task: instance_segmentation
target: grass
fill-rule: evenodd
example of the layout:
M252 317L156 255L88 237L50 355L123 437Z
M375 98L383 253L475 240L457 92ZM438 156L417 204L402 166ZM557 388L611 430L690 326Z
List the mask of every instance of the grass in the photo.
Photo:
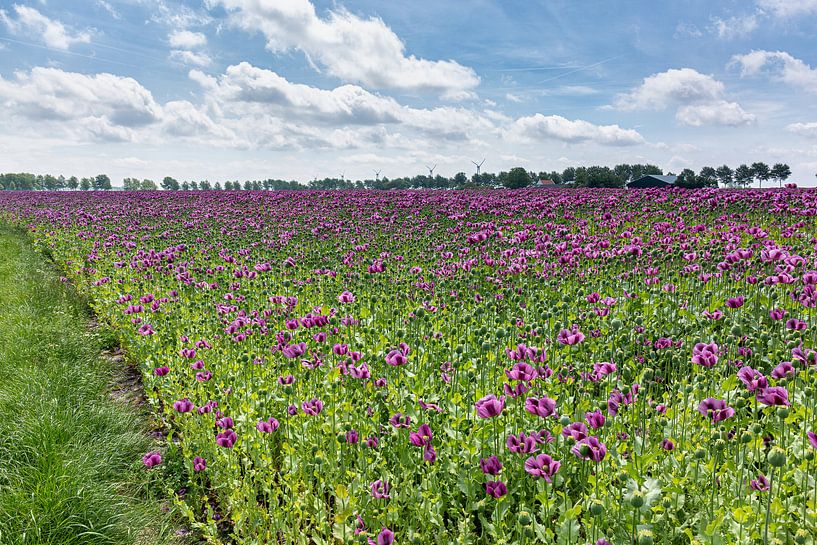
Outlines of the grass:
M73 290L60 282L56 268L30 246L24 234L0 224L0 543L6 545L153 544L170 543L173 539L171 516L162 512L159 501L152 496L149 480L155 478L141 464L141 456L152 447L144 429L144 420L136 408L110 397L115 367L99 353L107 339L91 329L88 308Z

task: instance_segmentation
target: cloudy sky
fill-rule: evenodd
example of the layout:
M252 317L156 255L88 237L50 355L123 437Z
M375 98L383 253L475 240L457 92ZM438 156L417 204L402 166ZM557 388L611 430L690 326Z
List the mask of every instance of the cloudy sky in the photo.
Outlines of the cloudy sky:
M817 0L760 0L657 2L650 0L349 0L336 2L317 0L0 0L0 171L87 175L106 171L117 182L126 176L209 180L331 177L366 178L377 168L385 177L426 172L425 165L438 164L437 173L473 172L472 160L486 159L483 169L494 172L521 165L531 170L560 170L569 165L652 162L668 170L757 161L790 163L794 181L806 186L817 183Z

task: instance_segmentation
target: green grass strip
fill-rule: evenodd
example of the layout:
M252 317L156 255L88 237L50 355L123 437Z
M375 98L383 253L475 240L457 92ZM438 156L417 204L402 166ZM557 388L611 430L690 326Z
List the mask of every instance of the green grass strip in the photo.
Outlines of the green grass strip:
M151 475L141 464L141 457L151 446L138 410L109 396L116 368L100 355L104 339L90 328L87 306L71 288L60 283L57 270L30 246L24 234L0 224L0 543L5 545L144 544L168 543L173 538L169 515L162 513L158 499L148 500Z

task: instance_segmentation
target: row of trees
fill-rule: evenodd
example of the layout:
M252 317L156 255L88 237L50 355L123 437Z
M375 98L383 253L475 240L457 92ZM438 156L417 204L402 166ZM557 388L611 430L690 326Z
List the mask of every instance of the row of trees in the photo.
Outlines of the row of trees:
M106 174L101 174L94 177L88 177L78 178L74 176L67 178L61 175L56 177L51 175L37 175L30 173L8 173L0 175L0 190L47 190L51 191L58 190L112 190L111 179Z
M692 188L725 186L726 187L748 187L756 180L761 188L763 183L772 180L777 181L780 187L791 175L790 167L784 163L777 163L770 167L765 163L757 162L750 165L742 164L734 169L725 164L719 167L703 167L697 174L690 169L685 169L677 176L676 185L680 187Z
M292 190L314 189L323 190L366 189L388 190L393 189L455 189L488 187L523 188L535 185L541 180L550 180L557 185L576 187L598 187L621 188L627 183L646 175L663 175L662 169L652 164L620 164L611 168L606 166L569 167L560 172L550 171L533 172L520 167L498 173L478 173L470 177L463 171L452 177L421 175L388 179L387 177L351 181L344 177L315 179L306 184L291 180L274 179L237 181L216 182L212 184L208 181L179 181L167 175L158 185L151 179L124 178L123 190L137 191L161 189L171 191L208 190ZM698 174L690 169L684 169L678 176L676 186L689 188L716 187L746 187L756 180L761 188L764 181L775 180L780 186L792 175L789 166L779 162L771 167L761 161L749 165L743 164L734 169L725 164L719 167L703 167ZM0 190L112 190L111 179L105 174L84 178L18 173L0 174Z

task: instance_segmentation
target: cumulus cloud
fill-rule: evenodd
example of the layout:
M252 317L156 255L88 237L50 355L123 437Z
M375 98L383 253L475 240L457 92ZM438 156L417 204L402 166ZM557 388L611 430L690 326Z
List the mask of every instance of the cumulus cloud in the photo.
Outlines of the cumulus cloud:
M169 42L172 47L179 49L193 49L207 45L207 38L203 33L186 30L176 30L169 35Z
M170 59L182 64L203 67L209 66L212 62L212 59L206 53L187 50L172 50L170 53Z
M802 15L817 13L817 0L757 0L757 5L762 9L767 11L780 18L787 18Z
M647 110L663 110L669 107L677 107L676 120L681 124L693 126L714 125L736 126L755 122L755 116L745 111L738 103L724 100L725 90L724 84L710 75L703 74L690 68L668 70L645 78L640 86L627 93L620 94L614 101L613 108L624 111Z
M695 127L709 125L739 126L752 124L756 122L756 116L747 112L738 104L734 102L719 101L709 103L689 105L679 108L676 113L676 120L681 124Z
M310 0L292 0L285 2L265 2L261 0L208 0L208 6L222 5L229 13L231 24L248 31L261 32L267 40L267 48L276 53L294 49L304 53L312 65L345 81L357 83L373 88L388 88L406 90L428 90L443 93L471 90L481 81L473 70L451 60L428 60L405 54L405 43L379 18L362 18L342 9L331 10L325 18L319 16Z
M375 94L355 85L343 85L333 89L323 89L291 82L273 71L256 67L246 62L226 68L224 75L214 78L194 69L189 76L206 90L208 103L227 117L267 120L269 124L294 123L298 122L321 126L350 127L371 127L381 125L401 126L439 137L459 139L467 138L469 133L494 130L494 126L489 120L470 110L452 107L439 107L431 109L412 108L402 105L392 98ZM368 136L379 136L380 132L370 132Z
M75 31L67 27L59 21L51 19L35 9L27 6L14 5L15 18L4 10L0 10L0 20L12 33L29 35L34 37L50 47L62 50L67 50L75 43L88 43L92 40L89 31Z
M531 140L554 139L572 143L583 142L591 142L604 145L622 146L639 144L644 143L644 138L635 130L622 128L618 125L598 125L582 120L570 120L557 115L545 116L539 113L534 115L520 118L515 121L509 130L510 134L525 140Z
M786 130L793 133L808 137L817 138L817 122L808 122L806 123L800 122L796 123L793 123L786 126Z
M731 64L741 66L741 76L745 77L750 76L766 75L773 79L793 86L802 88L810 92L817 92L817 69L813 68L800 59L794 57L787 52L781 51L754 50L746 54L733 56Z

